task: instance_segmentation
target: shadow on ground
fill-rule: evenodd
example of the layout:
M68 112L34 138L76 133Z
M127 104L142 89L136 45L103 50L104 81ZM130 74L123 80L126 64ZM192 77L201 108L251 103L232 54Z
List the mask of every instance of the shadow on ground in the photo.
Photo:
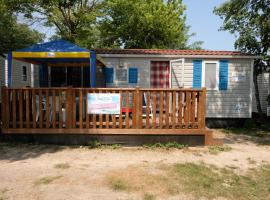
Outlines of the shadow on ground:
M6 160L11 162L23 160L31 158L36 158L44 154L52 154L56 152L61 151L68 148L74 148L76 147L71 147L55 145L34 144L16 143L1 143L0 141L0 160Z
M225 133L224 143L231 144L238 143L247 144L250 142L252 142L258 145L270 145L270 130L269 126L258 126L260 127L246 128L235 128L221 129L220 131L223 133Z

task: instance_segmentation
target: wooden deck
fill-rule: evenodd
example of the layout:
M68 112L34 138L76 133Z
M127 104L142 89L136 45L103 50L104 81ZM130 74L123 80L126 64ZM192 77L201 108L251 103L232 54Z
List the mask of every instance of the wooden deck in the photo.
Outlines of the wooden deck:
M206 92L205 88L201 89L151 89L129 88L10 88L2 87L2 123L3 121L2 133L7 134L105 134L126 135L130 134L135 135L203 135L205 138L205 144L209 145L213 143L213 139L212 132L205 127L205 108ZM87 93L120 93L120 115L106 114L89 114L86 109L88 106Z

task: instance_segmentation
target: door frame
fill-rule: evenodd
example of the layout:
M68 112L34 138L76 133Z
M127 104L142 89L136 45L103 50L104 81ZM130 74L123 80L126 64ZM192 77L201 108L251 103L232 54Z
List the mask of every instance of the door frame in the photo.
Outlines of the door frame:
M170 66L169 71L170 69L169 76L169 87L172 88L172 63L175 62L182 61L181 66L181 86L184 87L184 76L185 64L184 66L185 62L185 58L182 58L178 59L170 60Z

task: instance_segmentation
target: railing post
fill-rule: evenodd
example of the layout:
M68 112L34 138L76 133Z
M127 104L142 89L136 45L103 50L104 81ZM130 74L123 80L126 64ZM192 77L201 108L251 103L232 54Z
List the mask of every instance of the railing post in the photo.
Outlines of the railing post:
M206 88L202 88L202 94L200 100L199 98L200 104L200 127L198 128L205 128L205 118L206 102Z
M135 108L136 115L136 128L139 129L140 127L140 108L141 110L140 103L141 102L140 95L140 91L139 87L136 87L136 93L135 91L136 97L136 110Z
M72 117L73 117L72 112L73 114L72 109L72 89L70 86L66 91L66 128L71 128L72 124L72 120L73 122Z
M137 110L136 112L137 108L137 93L136 88L134 91L133 89L133 93L132 106L132 128L135 129L137 128L136 124L137 120L136 114Z

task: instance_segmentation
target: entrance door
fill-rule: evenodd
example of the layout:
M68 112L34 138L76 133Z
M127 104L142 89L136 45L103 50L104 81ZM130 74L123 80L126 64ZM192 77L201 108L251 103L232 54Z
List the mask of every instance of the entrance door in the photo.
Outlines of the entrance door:
M170 86L170 62L168 61L151 61L151 67L150 71L151 75L151 85L150 83L151 88L169 88Z
M50 74L51 83L51 87L65 87L67 86L66 77L66 67L51 67Z
M83 80L82 79L82 72L81 67L66 67L62 66L64 67L51 67L51 86L54 87L64 87L68 86L77 87L82 87Z
M176 60L172 60L170 61L171 77L171 81L170 79L171 84L170 88L175 88L184 87L184 59L178 59Z

